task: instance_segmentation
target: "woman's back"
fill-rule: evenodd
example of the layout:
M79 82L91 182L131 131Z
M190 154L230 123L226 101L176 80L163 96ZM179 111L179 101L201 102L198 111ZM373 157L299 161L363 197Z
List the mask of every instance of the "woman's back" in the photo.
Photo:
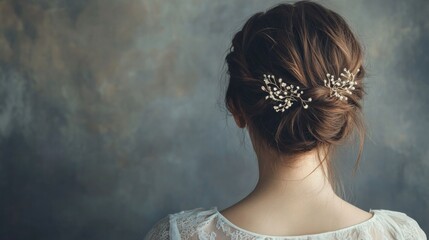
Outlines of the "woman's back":
M379 209L369 209L373 215L370 219L355 225L332 231L314 234L309 234L297 236L278 236L264 235L246 230L236 225L218 211L217 207L213 207L208 209L199 208L183 211L169 215L158 222L145 238L145 240L187 239L199 239L216 240L214 239L233 240L279 239L288 240L345 240L343 239L354 240L362 239L369 240L424 240L428 238L415 220L401 212Z

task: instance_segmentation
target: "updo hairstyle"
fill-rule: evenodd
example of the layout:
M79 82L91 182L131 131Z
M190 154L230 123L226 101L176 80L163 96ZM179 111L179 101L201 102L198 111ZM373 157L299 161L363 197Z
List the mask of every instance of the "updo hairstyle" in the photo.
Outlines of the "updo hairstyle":
M226 57L228 80L225 101L228 111L233 114L242 116L254 136L258 138L259 142L269 149L276 150L280 155L296 156L320 147L326 147L330 153L334 147L342 144L356 131L360 137L360 147L356 165L359 161L363 147L365 131L362 113L361 99L365 93L362 81L366 72L363 66L363 54L360 44L344 19L338 14L316 3L308 1L300 1L293 4L280 4L264 12L259 12L250 17L241 30L234 35L230 49ZM266 94L261 88L263 81L263 74L272 74L283 79L288 84L292 84L306 90L302 98L311 98L308 109L304 109L298 102L284 112L276 112L273 108L274 101L265 99ZM344 101L334 97L330 97L330 89L324 86L327 72L339 77L345 67L353 73L360 69L355 78L357 84L351 95L347 95L348 100Z

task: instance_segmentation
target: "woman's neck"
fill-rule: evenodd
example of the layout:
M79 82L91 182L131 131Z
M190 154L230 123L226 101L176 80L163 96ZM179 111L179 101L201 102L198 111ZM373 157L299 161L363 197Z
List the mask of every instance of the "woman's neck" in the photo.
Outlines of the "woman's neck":
M255 190L264 189L264 191L268 188L275 190L281 190L280 192L292 194L319 194L319 191L333 191L332 187L328 180L329 174L327 166L327 160L323 161L319 160L317 153L315 150L301 156L291 164L287 163L292 161L289 159L275 157L271 154L258 154L259 178ZM273 168L272 162L278 162Z
M346 202L336 194L328 180L328 170L326 161L320 162L317 157L317 153L311 152L300 158L293 166L286 167L280 164L275 168L267 167L269 160L280 161L268 155L258 155L260 177L256 186L250 194L234 205L221 211L224 216L241 228L255 232L270 235L292 235L311 234L330 231L354 225L370 218L372 215Z
M328 171L326 161L319 162L316 151L312 151L303 156L291 166L286 166L283 164L277 164L276 168L268 167L271 161L280 161L281 159L274 159L272 155L266 154L258 154L259 170L259 179L254 189L246 198L247 202L263 206L275 206L275 209L286 212L297 211L301 211L315 207L326 206L334 203L338 203L339 198L335 193L328 179ZM282 159L286 163L288 159Z

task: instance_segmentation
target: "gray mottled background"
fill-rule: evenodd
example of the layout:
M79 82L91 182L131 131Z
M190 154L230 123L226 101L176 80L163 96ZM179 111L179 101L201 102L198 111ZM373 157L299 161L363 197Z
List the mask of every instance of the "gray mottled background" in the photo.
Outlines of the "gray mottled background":
M217 206L222 209L236 202L251 190L257 179L257 164L249 141L227 116L222 104L225 77L224 58L232 36L251 14L270 7L279 1L238 0L234 1L184 0L180 1L94 0L0 0L0 239L141 239L156 221L167 214L190 208ZM429 134L429 84L427 71L429 66L429 1L370 0L350 1L319 1L345 16L365 46L368 71L368 94L364 105L369 134L360 168L356 177L350 177L357 147L340 150L338 161L349 201L365 209L388 209L405 212L417 220L425 232L429 232L429 146L427 138Z

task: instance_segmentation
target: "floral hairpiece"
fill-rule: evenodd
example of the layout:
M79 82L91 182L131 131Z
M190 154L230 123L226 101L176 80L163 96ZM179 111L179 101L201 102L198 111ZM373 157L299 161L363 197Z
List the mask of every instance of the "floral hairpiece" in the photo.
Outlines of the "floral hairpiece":
M342 94L345 93L351 94L353 93L349 90L355 90L355 85L357 85L357 82L355 81L355 77L360 70L358 68L356 74L351 73L348 69L344 68L343 73L339 74L346 79L341 79L339 76L337 80L336 81L334 75L328 74L330 73L326 74L326 75L328 79L324 79L324 85L329 88L330 88L330 96L335 96L339 98L341 100L347 100L348 98Z
M277 82L276 79L273 75L268 75L264 74L264 82L265 86L262 86L261 89L270 94L264 98L266 99L271 98L272 100L282 102L273 107L277 112L283 112L287 109L293 105L292 101L296 101L301 100L301 104L303 105L304 109L308 109L308 104L305 102L310 102L312 101L311 97L306 100L302 99L301 96L303 93L299 86L289 85L283 81L280 77Z
M311 102L313 98L309 98L305 101L301 96L304 92L299 86L295 86L292 84L288 85L288 84L282 81L282 78L276 79L274 75L268 74L263 74L264 78L264 86L261 86L261 89L269 94L264 99L271 99L280 103L274 106L273 107L276 112L283 112L292 106L294 101L300 101L304 109L308 108L307 102ZM334 75L330 74L326 74L328 80L324 79L324 86L330 88L330 97L334 96L339 98L341 100L347 100L348 98L342 94L347 93L352 94L351 90L355 90L355 85L358 85L354 78L360 70L358 68L356 74L351 73L348 69L344 68L344 72L339 74L346 79L342 79L339 77L335 80Z

